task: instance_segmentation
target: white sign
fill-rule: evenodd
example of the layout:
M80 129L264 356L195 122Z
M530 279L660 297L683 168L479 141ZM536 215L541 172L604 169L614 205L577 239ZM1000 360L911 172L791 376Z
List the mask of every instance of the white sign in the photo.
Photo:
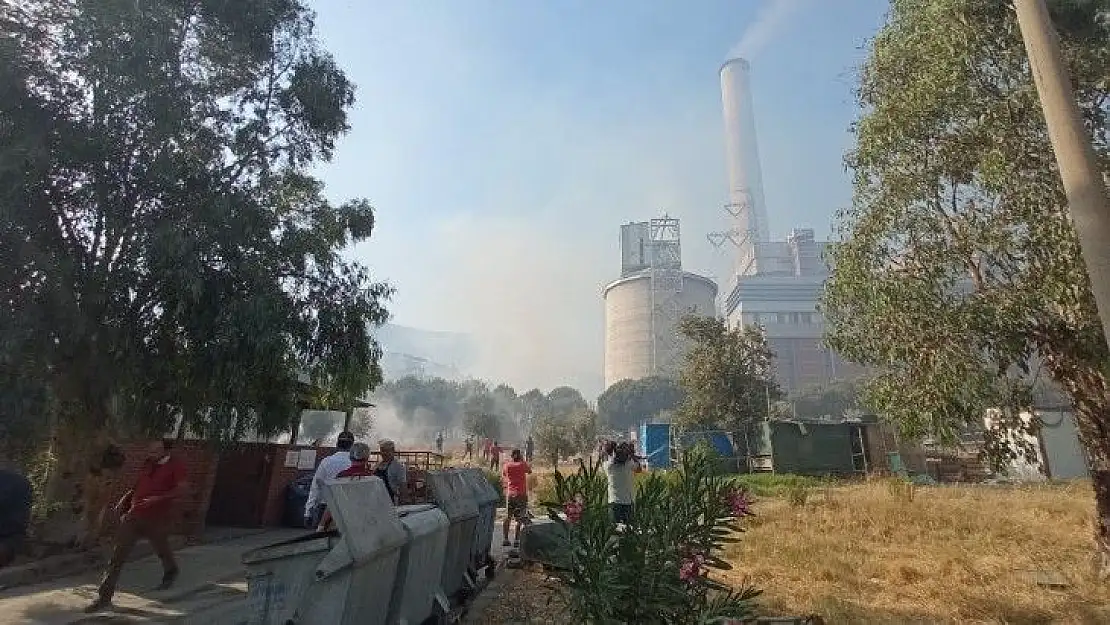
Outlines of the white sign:
M308 449L300 451L297 467L298 469L307 470L314 469L316 465L316 453L315 449Z
M293 468L297 467L299 463L300 453L298 450L288 450L285 457L284 466L288 468Z

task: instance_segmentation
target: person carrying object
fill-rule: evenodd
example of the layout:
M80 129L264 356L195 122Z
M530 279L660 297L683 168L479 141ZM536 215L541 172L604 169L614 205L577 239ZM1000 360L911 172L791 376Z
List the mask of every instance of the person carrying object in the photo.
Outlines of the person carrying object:
M161 583L154 589L165 590L170 588L178 576L179 570L169 541L168 530L174 505L187 489L185 463L172 454L173 441L165 440L152 442L135 486L114 507L120 514L120 523L116 530L114 548L95 601L84 610L89 614L109 608L121 573L133 547L140 538L145 538L151 543L162 564L163 573Z
M304 511L304 527L309 528L314 528L318 526L326 506L321 499L322 493L321 488L326 481L333 479L342 471L351 466L350 450L354 442L354 435L347 430L339 434L336 443L336 452L321 460L314 473Z
M337 474L335 479L360 479L375 476L374 470L369 466L370 446L361 442L357 442L352 445L349 453L351 465ZM331 512L325 509L317 527L317 532L323 532L331 527L332 517Z
M627 442L616 444L610 442L612 453L604 462L604 467L608 480L608 498L614 522L627 525L633 522L633 505L635 489L635 482L634 473L639 472L639 460L634 454L634 450L631 444Z

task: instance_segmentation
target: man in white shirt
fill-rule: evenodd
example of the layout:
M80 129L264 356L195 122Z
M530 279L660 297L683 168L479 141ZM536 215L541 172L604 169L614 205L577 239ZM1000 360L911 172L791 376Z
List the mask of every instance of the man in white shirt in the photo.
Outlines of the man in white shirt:
M351 467L350 449L354 442L354 435L348 431L343 431L337 438L336 447L337 451L321 460L316 469L305 506L305 528L314 528L318 526L324 512L325 504L320 500L322 487L325 481L335 479L339 472Z

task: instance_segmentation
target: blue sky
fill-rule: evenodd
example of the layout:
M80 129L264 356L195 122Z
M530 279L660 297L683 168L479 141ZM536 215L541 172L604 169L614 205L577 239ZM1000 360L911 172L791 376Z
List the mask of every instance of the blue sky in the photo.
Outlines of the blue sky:
M334 161L318 169L334 200L366 196L377 206L379 226L373 238L349 252L398 289L391 307L396 323L424 328L468 332L485 347L476 375L524 388L569 383L591 393L599 392L603 337L601 287L619 272L618 225L667 213L682 218L684 263L690 271L713 274L724 261L705 241L705 233L726 228L724 150L718 66L754 24L763 43L751 54L754 106L772 237L781 237L792 227L811 227L827 235L834 211L848 202L851 188L841 158L851 139L846 130L857 113L851 90L864 43L880 26L886 1L768 0L628 0L601 2L578 0L316 0L318 35L359 88L350 134L341 141Z

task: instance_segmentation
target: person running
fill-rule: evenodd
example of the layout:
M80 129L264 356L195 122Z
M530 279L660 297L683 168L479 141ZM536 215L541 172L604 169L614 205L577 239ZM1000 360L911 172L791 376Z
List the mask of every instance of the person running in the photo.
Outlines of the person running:
M348 478L357 479L374 476L374 470L369 466L370 448L368 444L357 442L352 445L349 453L351 465L337 474L336 479ZM332 517L331 512L325 509L317 528L317 532L323 532L331 527Z
M31 516L33 497L33 490L28 478L18 473L6 470L0 470L0 568L9 565L23 549Z
M534 443L533 439L531 435L529 435L526 441L525 446L525 459L529 464L533 461L534 453Z
M527 477L532 471L529 463L524 460L519 449L514 449L511 453L511 460L504 465L501 471L502 478L505 488L507 512L503 525L504 546L510 546L509 535L510 524L514 519L517 524L512 547L519 547L520 528L529 522L527 482Z
M635 485L634 474L639 468L639 460L635 457L633 447L625 441L615 445L610 441L606 446L606 452L612 451L608 453L603 465L608 479L608 499L614 522L627 525L632 523L633 517L633 506Z
M500 460L501 448L496 440L492 442L492 443L489 449L489 453L490 471L497 471L500 466Z
M156 590L165 590L171 587L178 576L179 570L169 543L167 531L175 502L183 494L186 487L185 463L172 454L172 440L152 442L135 487L118 502L115 509L120 512L120 524L116 530L115 544L107 570L99 587L97 599L85 609L86 613L95 613L110 607L122 569L138 539L145 538L150 542L162 563L163 577Z
M336 444L336 452L321 460L315 471L306 503L304 512L306 529L317 527L323 516L325 505L321 500L321 489L325 481L335 478L342 471L351 466L350 451L354 441L354 435L347 430L339 434Z

